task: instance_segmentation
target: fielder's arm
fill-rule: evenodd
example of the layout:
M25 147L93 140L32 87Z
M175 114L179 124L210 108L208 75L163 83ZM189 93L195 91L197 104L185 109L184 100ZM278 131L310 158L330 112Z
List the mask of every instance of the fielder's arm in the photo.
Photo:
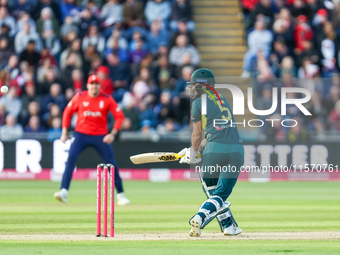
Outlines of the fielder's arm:
M79 93L75 94L68 104L65 109L63 113L62 126L62 134L60 139L64 144L68 139L67 132L69 127L72 116L78 109L78 103Z
M103 139L103 142L109 144L110 144L115 140L115 136L116 136L122 124L124 119L124 115L122 111L118 106L115 100L110 96L109 98L110 102L109 111L113 114L115 121L115 122L114 126L110 133L106 135Z
M62 135L61 135L60 139L64 144L68 139L68 134L67 136L68 128L67 127L63 127L62 130Z

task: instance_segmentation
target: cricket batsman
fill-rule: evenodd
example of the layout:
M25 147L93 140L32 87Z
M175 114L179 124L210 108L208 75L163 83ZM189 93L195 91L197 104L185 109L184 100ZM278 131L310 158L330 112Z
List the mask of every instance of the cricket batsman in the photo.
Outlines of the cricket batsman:
M237 235L243 231L238 226L229 208L230 202L225 200L229 197L236 183L240 170L244 162L244 151L243 144L240 138L238 130L235 124L230 125L230 121L235 122L230 105L224 96L216 93L214 88L215 80L213 73L210 70L202 68L197 70L192 74L191 81L187 83L186 91L193 100L191 110L191 119L193 123L193 132L191 138L192 148L185 148L179 152L179 156L185 156L180 159L180 163L197 164L202 161L200 176L201 182L208 199L201 205L197 213L190 219L189 223L192 227L190 232L190 236L197 237L201 235L201 230L216 217L219 223L222 232L226 235ZM202 95L206 93L206 114L202 115ZM220 169L220 173L215 169L213 173L208 170L210 165ZM202 157L200 150L204 147ZM202 128L204 132L204 140L202 133Z
M96 75L90 75L87 81L87 90L77 93L68 104L63 113L62 130L62 134L60 139L64 144L68 138L67 133L73 113L77 113L77 120L73 140L69 150L69 154L61 184L61 190L55 193L54 197L58 200L65 203L67 202L67 196L72 176L76 161L79 155L86 147L91 146L98 152L106 164L110 163L114 165L115 173L115 186L117 190L117 205L124 205L131 204L125 196L123 192L122 180L121 180L111 144L114 140L121 126L124 119L124 114L115 101L110 95L100 92L100 78ZM113 114L115 121L112 131L108 134L107 125L107 116L109 111Z

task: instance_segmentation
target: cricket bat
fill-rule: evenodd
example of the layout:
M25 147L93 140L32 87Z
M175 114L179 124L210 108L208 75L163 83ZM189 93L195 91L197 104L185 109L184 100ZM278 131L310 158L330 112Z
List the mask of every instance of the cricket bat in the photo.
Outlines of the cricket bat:
M156 162L164 162L177 161L181 158L184 157L177 154L179 153L169 152L154 152L152 153L146 153L135 155L130 157L130 160L135 164L155 163Z

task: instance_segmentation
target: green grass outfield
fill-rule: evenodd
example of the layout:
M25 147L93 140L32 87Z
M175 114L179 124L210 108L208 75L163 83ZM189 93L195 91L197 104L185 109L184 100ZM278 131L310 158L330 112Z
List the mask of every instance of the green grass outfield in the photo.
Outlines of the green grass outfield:
M99 238L94 240L96 228L96 181L76 181L72 183L68 204L63 204L53 199L53 193L59 189L59 183L44 181L0 181L0 254L107 254L111 252L117 254L223 254L340 254L340 239L318 240L268 240L264 239L254 240L235 238L216 239L196 238L181 240L120 240ZM308 238L309 232L332 231L340 232L340 182L282 182L258 183L238 182L229 200L234 215L245 235L258 232L280 233L289 232L304 232ZM122 234L126 236L138 234L182 234L186 236L190 229L188 219L195 213L205 197L198 182L177 182L159 183L130 181L124 183L127 197L132 201L132 205L124 207L115 206L115 229L117 236ZM218 224L214 220L202 232L220 236ZM71 239L49 240L48 236L69 235ZM73 240L72 236L90 236L90 240ZM41 235L39 239L32 238L22 239L19 235Z

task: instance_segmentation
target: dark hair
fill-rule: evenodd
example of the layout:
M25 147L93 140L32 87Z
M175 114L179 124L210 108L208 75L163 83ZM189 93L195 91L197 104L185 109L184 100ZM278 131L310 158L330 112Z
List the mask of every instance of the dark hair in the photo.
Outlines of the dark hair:
M6 23L2 23L1 28L5 28L10 29L10 28Z

